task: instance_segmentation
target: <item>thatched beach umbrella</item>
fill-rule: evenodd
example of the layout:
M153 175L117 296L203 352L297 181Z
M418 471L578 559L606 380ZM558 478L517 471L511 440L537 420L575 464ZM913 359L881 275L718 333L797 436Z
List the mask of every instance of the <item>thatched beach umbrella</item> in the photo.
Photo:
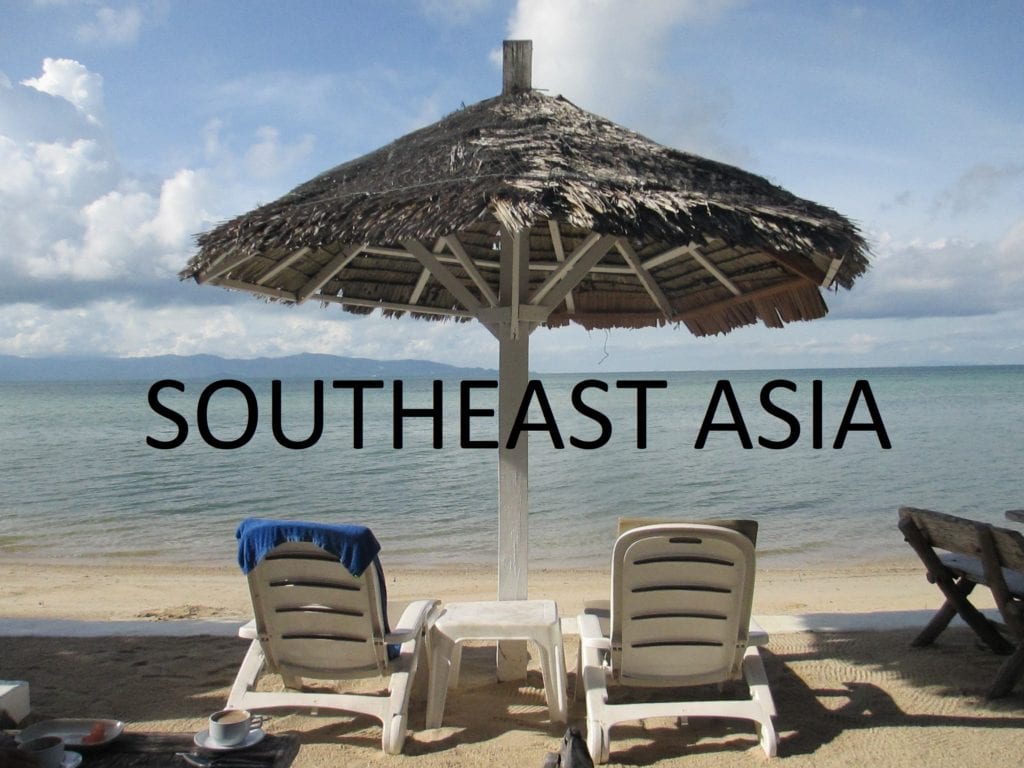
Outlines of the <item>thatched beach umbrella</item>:
M697 335L719 334L760 321L770 327L826 315L821 289L832 286L850 287L867 266L866 245L854 224L830 209L797 197L753 174L660 145L559 98L531 90L529 41L506 41L503 94L457 111L374 152L328 170L279 199L200 235L199 249L181 276L286 302L338 304L349 312L481 321L499 340L499 598L524 598L527 592L527 441L510 450L503 445L528 381L528 335L539 325L554 327L574 322L586 328L634 328L680 323Z

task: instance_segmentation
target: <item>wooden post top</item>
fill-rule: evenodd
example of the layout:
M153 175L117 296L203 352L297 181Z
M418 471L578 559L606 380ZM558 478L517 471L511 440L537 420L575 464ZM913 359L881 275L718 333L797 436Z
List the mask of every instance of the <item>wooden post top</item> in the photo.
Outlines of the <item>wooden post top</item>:
M532 90L532 40L504 40L503 45L503 79L502 96L508 96L517 93Z

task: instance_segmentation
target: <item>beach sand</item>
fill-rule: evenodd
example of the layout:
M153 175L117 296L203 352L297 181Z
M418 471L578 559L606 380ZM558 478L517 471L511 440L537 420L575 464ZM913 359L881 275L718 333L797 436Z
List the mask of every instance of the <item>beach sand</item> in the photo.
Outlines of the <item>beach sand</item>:
M1024 729L1024 683L1003 701L985 702L983 694L1003 659L983 649L968 630L951 627L931 649L912 649L909 642L942 598L912 556L900 561L827 570L779 569L759 571L754 606L755 616L802 615L818 623L835 614L874 612L872 626L882 627L885 617L912 616L912 623L896 630L774 632L764 657L778 708L780 764L818 766L1020 766ZM206 715L222 706L247 645L229 636L152 637L10 637L0 619L0 678L30 680L33 709L29 722L54 717L117 717L134 730L195 732L204 728ZM403 755L388 758L380 749L380 729L369 719L297 714L275 715L267 730L298 733L302 744L295 767L387 765L441 768L482 765L536 768L559 741L564 728L549 724L540 675L533 661L526 683L496 683L493 647L475 646L466 649L460 688L449 695L444 728L423 731L424 705L414 699L410 733ZM250 607L244 579L235 568L111 563L47 563L4 558L0 563L0 614L4 618L100 620L247 619ZM694 721L683 727L669 719L624 725L612 730L612 765L699 766L751 765L765 760L749 725L722 720ZM416 570L387 568L391 610L418 596L449 601L493 598L496 580L491 569ZM531 570L531 597L555 598L563 615L574 616L585 600L606 597L608 571ZM565 637L571 689L578 644L574 635ZM586 711L581 701L572 705L570 721L583 726ZM979 606L992 606L988 595L979 595Z
M29 559L0 558L0 617L95 620L247 618L251 612L246 582L237 567L189 564L40 562ZM758 571L754 601L754 614L802 614L810 612L858 612L936 609L941 603L941 593L925 579L922 566L912 553L907 558L877 563L821 568L763 568ZM459 567L424 569L396 568L385 563L389 602L403 604L425 596L445 601L490 600L497 592L495 568ZM575 616L587 600L607 598L609 570L531 568L530 597L555 599L563 616ZM978 606L992 606L979 592Z

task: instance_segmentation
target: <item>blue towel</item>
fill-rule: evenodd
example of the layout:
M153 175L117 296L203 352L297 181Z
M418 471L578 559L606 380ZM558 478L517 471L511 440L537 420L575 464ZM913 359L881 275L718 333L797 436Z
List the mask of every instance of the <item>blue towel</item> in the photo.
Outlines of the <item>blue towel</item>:
M310 542L336 556L341 564L354 576L359 577L374 560L380 550L380 545L369 528L359 525L337 525L255 518L247 518L239 524L236 534L238 541L238 563L246 575L257 565L267 553L280 544L288 542Z
M378 557L380 545L369 527L351 524L337 525L256 518L247 518L240 523L236 531L238 542L238 562L243 572L247 574L256 567L266 554L280 544L288 542L310 542L338 558L339 562L355 577L359 577L372 564L377 570L380 585L384 632L390 632L387 613L386 583ZM389 644L387 649L389 658L393 660L399 655L399 644Z

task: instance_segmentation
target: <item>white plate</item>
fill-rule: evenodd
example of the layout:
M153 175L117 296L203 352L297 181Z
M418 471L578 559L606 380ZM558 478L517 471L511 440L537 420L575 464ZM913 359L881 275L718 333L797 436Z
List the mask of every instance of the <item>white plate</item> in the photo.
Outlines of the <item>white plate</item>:
M75 749L89 749L103 746L111 742L123 732L125 725L122 721L101 719L57 719L36 723L23 729L18 737L21 742L46 736L58 736L64 741L66 746ZM104 734L102 740L86 743L82 741L98 723L104 726Z
M82 761L82 755L76 752L66 750L61 764L61 768L78 768Z
M249 748L260 742L264 738L266 734L260 727L251 730L243 741L234 745L223 745L211 738L208 730L201 731L194 738L194 744L198 747L205 749L216 751L232 751Z

